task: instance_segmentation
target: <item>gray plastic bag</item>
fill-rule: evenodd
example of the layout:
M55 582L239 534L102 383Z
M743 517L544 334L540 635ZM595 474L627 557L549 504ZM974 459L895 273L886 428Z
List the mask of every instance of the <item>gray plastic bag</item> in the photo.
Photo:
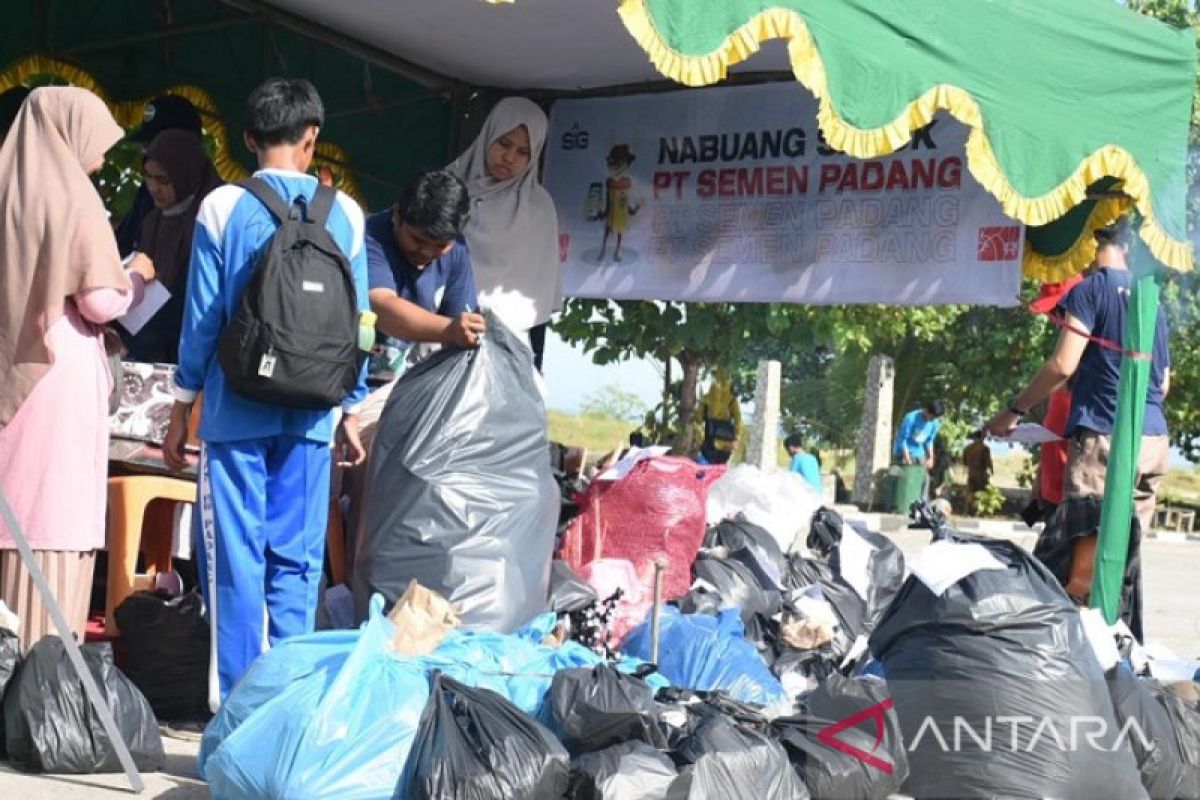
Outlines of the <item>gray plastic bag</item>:
M357 549L354 583L357 614L364 619L369 599L376 591L393 604L413 579L454 603L464 626L511 632L544 610L559 510L559 492L552 476L546 433L546 414L527 346L490 314L486 336L477 350L443 350L405 373L394 388L381 417L372 450L368 518L363 538Z
M572 763L571 783L567 795L570 800L687 800L687 792L678 779L676 768L667 756L641 741L631 741L596 752L583 755Z

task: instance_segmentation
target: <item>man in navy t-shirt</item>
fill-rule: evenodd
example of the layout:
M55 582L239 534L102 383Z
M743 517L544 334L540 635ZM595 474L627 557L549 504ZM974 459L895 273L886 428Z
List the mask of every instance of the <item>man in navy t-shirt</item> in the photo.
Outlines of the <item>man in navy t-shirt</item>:
M484 329L484 319L478 312L475 283L466 244L460 236L471 208L466 187L456 176L444 170L422 174L406 186L395 206L371 216L365 221L370 303L378 318L377 327L386 337L382 345L387 363L377 367L376 372L398 372L400 365L395 362L412 342L424 342L474 347Z
M1132 278L1124 262L1131 233L1126 219L1095 233L1098 245L1095 269L1073 289L1059 305L1065 329L1052 356L1008 409L997 414L987 426L994 435L1005 435L1031 409L1071 376L1075 376L1071 409L1064 435L1068 438L1068 459L1063 488L1064 502L1059 523L1073 549L1069 574L1062 578L1069 594L1083 603L1090 592L1100 510L1117 404L1118 388ZM1141 533L1148 531L1153 518L1156 490L1168 467L1169 441L1163 404L1171 383L1167 320L1161 307L1157 319L1138 468L1134 490L1135 514ZM1122 611L1135 635L1140 634L1140 602L1134 595L1123 598ZM1129 564L1136 570L1137 550L1132 551Z

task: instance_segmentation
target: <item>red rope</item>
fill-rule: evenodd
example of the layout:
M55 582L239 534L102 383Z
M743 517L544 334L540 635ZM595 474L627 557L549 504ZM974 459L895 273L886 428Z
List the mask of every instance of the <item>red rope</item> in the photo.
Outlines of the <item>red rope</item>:
M1120 343L1101 337L1093 335L1089 332L1071 325L1061 316L1056 314L1051 311L1034 313L1041 313L1049 319L1051 323L1063 330L1082 337L1103 348L1119 352L1125 357L1141 360L1148 360L1152 359L1152 354L1143 352L1126 349Z

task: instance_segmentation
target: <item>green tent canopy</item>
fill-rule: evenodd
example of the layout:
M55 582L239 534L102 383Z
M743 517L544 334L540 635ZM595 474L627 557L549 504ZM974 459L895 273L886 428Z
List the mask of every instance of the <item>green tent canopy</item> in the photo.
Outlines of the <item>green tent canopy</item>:
M1109 0L1046 3L1041 0L985 0L952 6L943 0L910 0L902 4L855 0L622 0L618 10L627 28L663 75L690 86L722 81L729 67L749 57L768 39L785 39L794 76L820 100L819 123L831 145L858 158L873 158L896 150L943 109L971 128L967 163L974 177L1000 201L1006 213L1031 227L1025 273L1054 280L1083 269L1094 251L1089 230L1110 221L1122 210L1115 198L1089 199L1088 188L1101 180L1117 181L1145 219L1140 233L1155 258L1173 269L1188 270L1194 261L1185 222L1187 145L1196 67L1195 35L1139 15Z

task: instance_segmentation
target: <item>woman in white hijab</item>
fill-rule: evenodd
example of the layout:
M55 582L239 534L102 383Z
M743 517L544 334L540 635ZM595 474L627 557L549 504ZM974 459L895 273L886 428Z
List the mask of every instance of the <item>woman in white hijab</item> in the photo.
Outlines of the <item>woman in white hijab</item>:
M501 100L492 110L475 142L447 168L463 180L471 196L472 210L465 232L481 306L492 311L508 328L525 335L547 322L562 304L558 246L557 214L551 197L538 181L537 170L547 131L547 117L535 103L523 98L512 97ZM540 369L540 352L535 354Z

